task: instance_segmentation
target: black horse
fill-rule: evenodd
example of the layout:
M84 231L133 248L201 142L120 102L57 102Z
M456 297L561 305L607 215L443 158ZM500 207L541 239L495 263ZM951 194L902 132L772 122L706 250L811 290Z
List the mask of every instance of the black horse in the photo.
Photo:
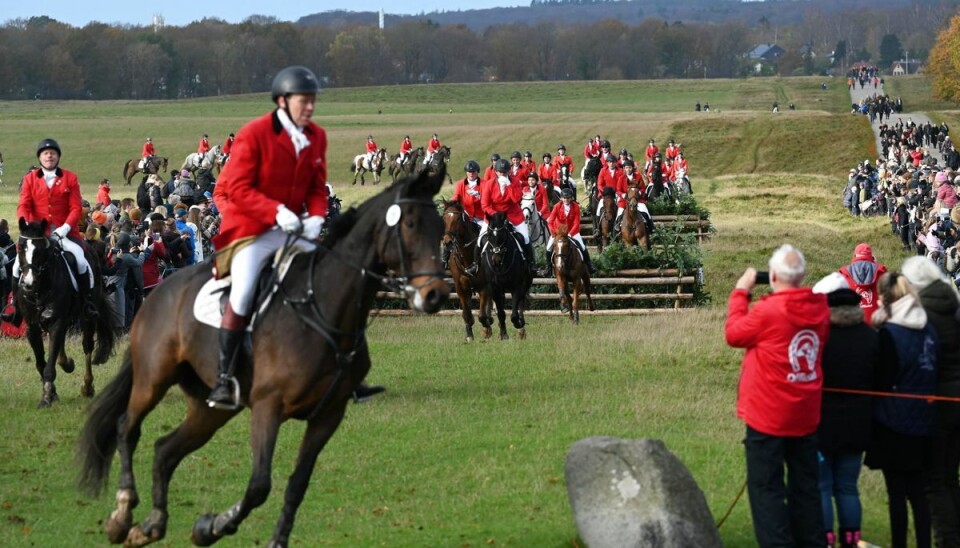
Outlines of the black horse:
M511 320L521 339L526 338L524 312L527 305L527 294L532 284L532 278L522 252L522 236L515 232L513 226L508 222L504 213L496 213L491 217L485 237L481 259L490 299L496 304L501 341L509 338L505 325L505 293L510 290L513 302ZM490 303L487 310L483 311L481 315L491 316Z
M446 177L449 183L453 184L452 178L446 169L452 154L450 146L442 145L433 155L425 167L432 172L438 172L442 169L446 173Z
M242 401L250 410L253 471L242 499L222 513L201 515L191 531L194 544L207 546L234 532L255 508L264 503L271 491L272 460L281 424L291 418L307 422L296 465L286 487L281 513L268 546L287 547L297 511L308 488L317 457L341 423L349 400L371 367L370 351L365 336L369 312L381 287L406 294L410 308L431 314L439 310L450 292L437 255L443 226L432 197L441 189L443 174L424 174L395 183L357 208L352 208L332 222L322 247L295 257L284 281L275 283L276 296L255 323L248 354L237 367ZM195 320L192 303L212 274L209 262L179 271L153 291L134 320L130 333L130 345L117 376L93 404L78 447L83 464L81 485L96 493L104 487L114 454L119 448L120 468L117 508L104 524L110 542L141 546L162 539L167 532L169 483L180 461L203 445L240 410L225 411L208 407L205 400L217 375L218 330ZM134 477L133 460L143 421L172 386L179 384L186 396L188 411L182 424L155 444L152 512L134 528L132 511L139 503Z
M72 373L75 367L74 359L68 357L65 350L66 333L78 318L82 334L82 346L85 357L85 372L81 395L92 398L95 392L91 365L105 363L112 354L116 335L111 324L111 312L105 299L99 271L99 263L88 250L86 256L94 281L93 300L99 314L96 319L83 315L83 299L73 285L66 260L67 255L56 240L47 237L48 224L46 219L39 222L27 222L22 217L19 221L20 236L18 243L18 252L21 274L17 291L17 307L27 324L27 336L35 357L35 364L44 386L38 408L48 407L59 400L55 385L57 362L65 373ZM48 335L49 346L45 353L43 337L45 331Z

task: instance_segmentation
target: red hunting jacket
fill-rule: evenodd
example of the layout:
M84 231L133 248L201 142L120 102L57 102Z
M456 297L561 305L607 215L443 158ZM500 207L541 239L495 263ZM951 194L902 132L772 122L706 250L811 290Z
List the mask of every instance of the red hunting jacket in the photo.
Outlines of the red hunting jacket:
M225 140L221 150L223 154L230 154L232 149L233 144L235 139L228 136Z
M142 153L142 157L147 157L156 155L154 146L151 142L147 142L143 144Z
M562 166L567 166L568 172L573 177L574 167L574 163L572 157L564 155L565 156L556 156L553 160L553 164L555 172L559 174Z
M548 181L552 183L557 183L557 173L556 169L551 163L545 163L540 165L537 171L538 176L541 182Z
M467 215L473 218L480 219L484 219L484 213L481 201L480 193L484 183L484 180L479 180L473 190L478 194L475 196L469 194L469 188L466 177L456 183L453 195L451 201L458 201L463 205L464 211Z
M69 236L80 240L84 239L78 229L82 212L82 200L78 179L75 173L57 167L57 176L51 188L47 188L42 169L31 170L24 177L17 212L18 219L22 217L28 222L36 222L46 219L53 229L66 223L72 227Z
M556 235L559 225L564 224L568 226L570 236L577 236L580 232L580 222L581 214L579 204L575 201L571 201L569 214L564 214L564 205L562 201L555 205L548 218L548 227L551 234Z
M203 155L207 153L210 149L209 140L205 138L201 138L198 145L198 151L197 149L198 154Z
M520 206L522 187L520 180L515 178L510 178L510 184L506 186L505 191L501 192L500 186L496 178L483 181L481 191L481 202L486 218L492 217L497 212L505 213L510 223L518 225L524 221L522 210Z
M274 225L278 206L282 204L298 215L305 209L309 215L326 216L328 205L326 158L327 140L325 131L313 122L303 130L311 143L297 155L290 137L282 127L275 113L271 112L250 122L237 133L233 152L215 187L214 200L223 217L220 233L214 239L215 247L219 249L241 238L262 235Z
M533 196L535 207L539 214L545 219L550 213L546 191L539 184L536 186L531 188L529 185L525 185L522 192L522 196L527 196L532 194Z
M608 186L614 188L618 195L618 202L622 201L627 189L626 181L623 171L615 168L612 174L609 168L605 166L602 168L597 177L597 195L598 199L602 199L603 189ZM625 206L621 203L620 207Z
M366 144L366 152L369 153L374 153L378 151L378 147L375 141L367 141Z

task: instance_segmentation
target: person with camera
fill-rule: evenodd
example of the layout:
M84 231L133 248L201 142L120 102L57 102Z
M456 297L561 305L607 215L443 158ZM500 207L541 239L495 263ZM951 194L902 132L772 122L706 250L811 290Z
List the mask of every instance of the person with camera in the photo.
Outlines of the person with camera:
M824 545L816 434L820 418L822 380L821 359L830 328L830 313L825 296L801 285L806 272L804 255L790 244L784 244L773 253L769 261L769 275L747 267L729 296L724 338L731 347L746 349L738 389L737 414L746 424L745 446L748 494L757 542L762 548L793 546L815 547ZM752 292L757 284L769 282L773 292L751 306ZM784 484L784 465L790 481Z
M879 308L877 286L880 277L887 272L886 267L875 260L871 246L866 243L860 243L855 248L851 264L842 267L839 272L846 280L849 287L858 293L861 297L861 307L864 311L864 321L870 326L873 313Z

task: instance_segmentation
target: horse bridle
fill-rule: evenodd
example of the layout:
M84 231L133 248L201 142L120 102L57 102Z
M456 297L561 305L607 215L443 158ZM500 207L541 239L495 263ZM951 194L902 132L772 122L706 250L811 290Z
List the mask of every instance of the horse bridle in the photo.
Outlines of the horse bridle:
M505 226L496 228L488 228L488 231L492 233L494 237L499 238L500 231L505 231L509 239L501 245L494 245L488 235L486 241L492 254L495 255L505 255L505 251L511 244L518 245L515 237L510 232L506 225ZM502 263L499 272L504 272L509 271L516 259L517 254L514 252L509 263ZM488 258L488 263L493 270L493 265Z
M457 250L456 255L462 267L467 267L463 263L463 258L458 248L461 247L465 248L471 244L478 243L479 237L473 239L466 242L461 242L460 235L450 230L444 230L444 235L450 237L450 241L446 245L453 245L455 250ZM449 211L445 210L442 217L456 217L458 213L464 223L473 223L471 219L463 209L457 210L456 209ZM462 230L465 231L469 230L467 227Z
M23 280L27 272L34 272L34 279L39 279L43 274L45 270L45 265L34 265L33 262L27 262L23 259L20 263L20 269L21 273L20 280ZM46 241L49 245L44 247L44 249L53 248L59 245L57 240L42 236L19 236L19 241ZM24 251L23 258L26 259L26 254ZM22 249L22 245L17 247Z

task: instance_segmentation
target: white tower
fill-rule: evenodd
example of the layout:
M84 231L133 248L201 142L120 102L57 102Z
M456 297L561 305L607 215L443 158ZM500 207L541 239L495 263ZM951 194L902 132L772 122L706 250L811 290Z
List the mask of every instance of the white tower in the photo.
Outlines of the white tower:
M384 12L382 8L379 11L379 29L382 30L384 29Z
M165 24L164 17L160 14L154 14L152 18L152 24L154 32L157 33Z

